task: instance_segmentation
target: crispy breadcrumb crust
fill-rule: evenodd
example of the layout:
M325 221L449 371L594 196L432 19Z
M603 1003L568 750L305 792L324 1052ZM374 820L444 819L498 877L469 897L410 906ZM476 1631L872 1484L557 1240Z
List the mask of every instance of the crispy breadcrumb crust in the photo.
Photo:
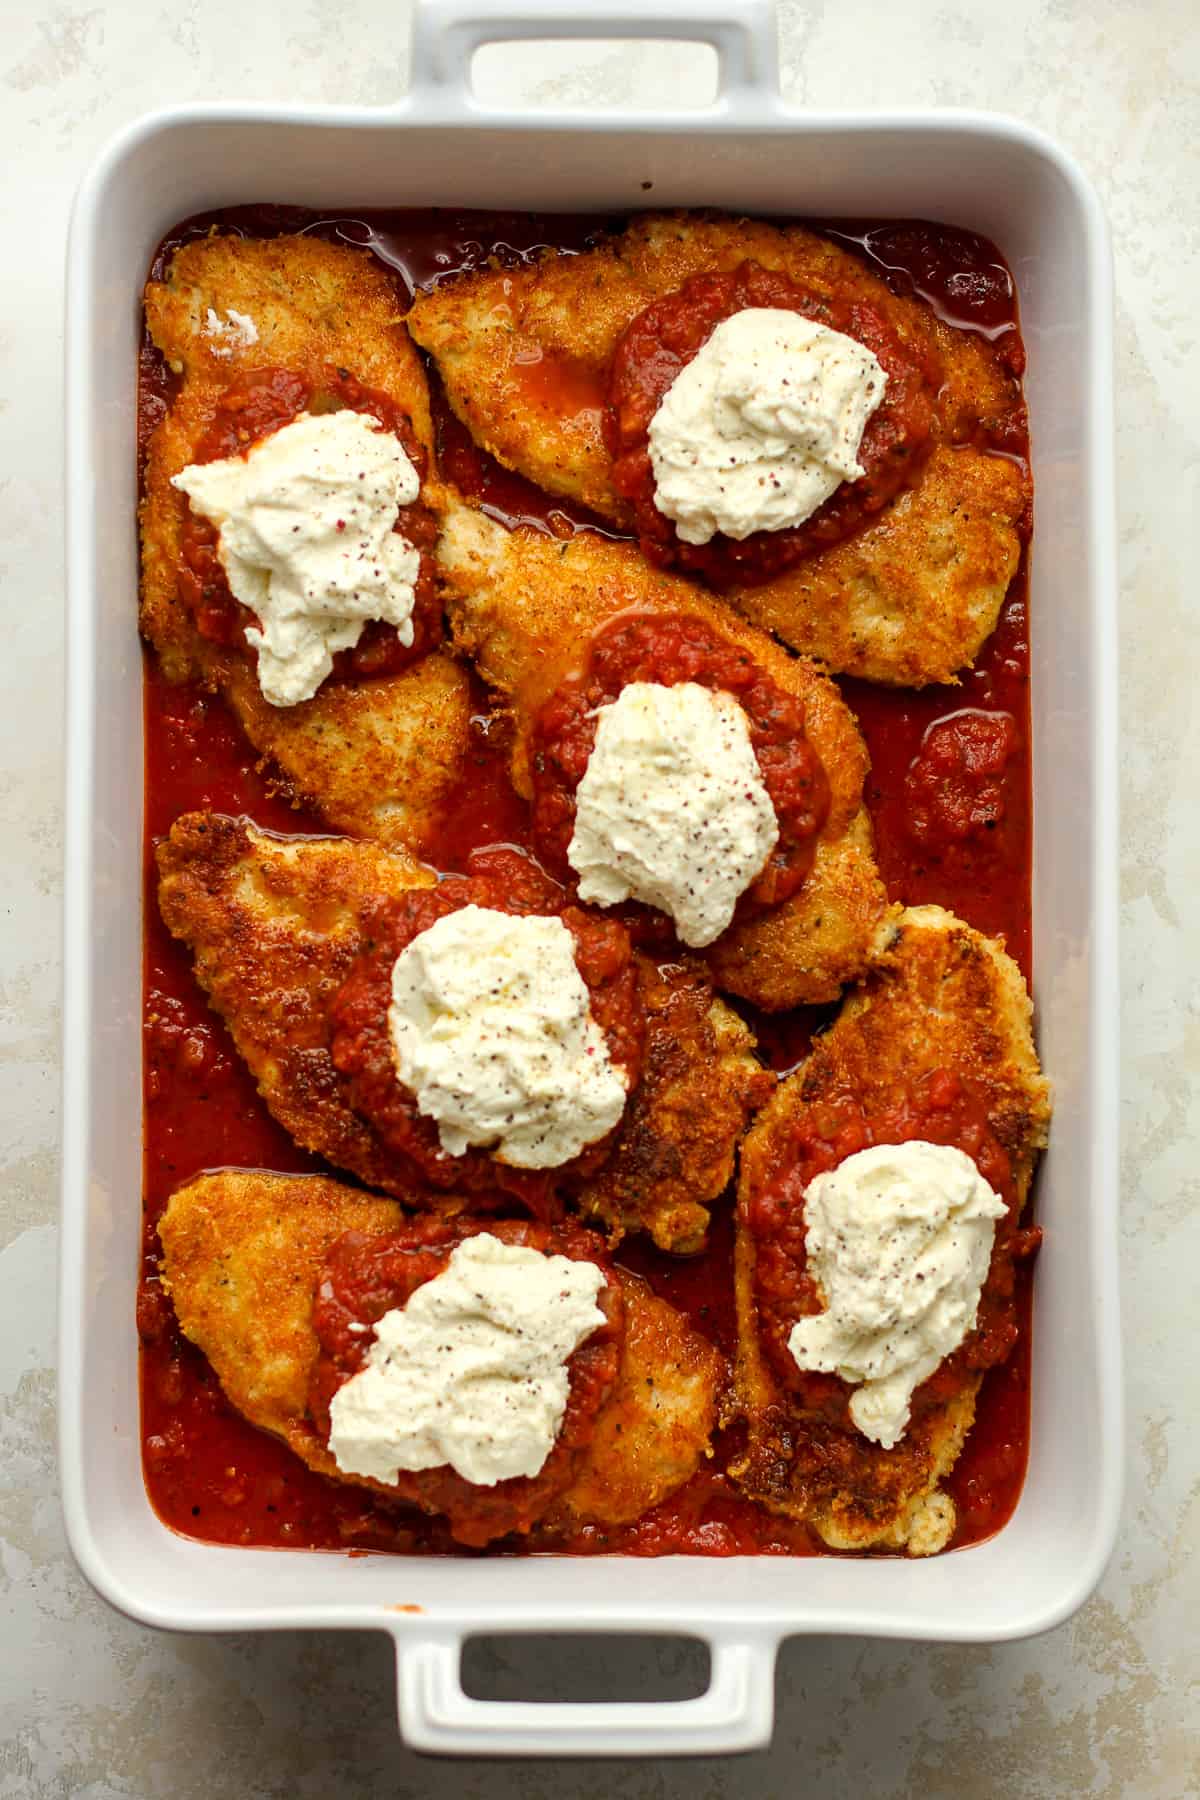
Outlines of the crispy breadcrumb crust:
M387 1485L341 1472L307 1415L308 1386L318 1347L311 1320L317 1280L333 1243L348 1229L374 1235L396 1230L405 1215L397 1201L364 1194L329 1178L234 1170L201 1175L174 1193L160 1223L163 1286L170 1296L182 1331L208 1358L228 1399L251 1423L281 1439L302 1461L321 1475L387 1495ZM554 1529L567 1530L584 1524L617 1525L635 1519L688 1479L708 1450L724 1368L722 1357L673 1308L653 1295L641 1279L621 1274L626 1326L617 1378L569 1489L554 1502Z
M181 1330L208 1358L230 1403L254 1425L282 1439L311 1469L345 1480L307 1416L310 1378L318 1347L311 1320L316 1278L334 1242L349 1229L380 1236L401 1226L405 1210L396 1200L363 1193L325 1176L287 1176L259 1170L233 1169L200 1175L174 1193L159 1223L162 1286L172 1301Z
M418 295L408 319L411 334L436 359L452 408L478 441L505 466L629 529L633 515L613 489L602 427L602 385L620 334L647 305L701 271L731 271L748 258L818 292L854 293L883 312L902 339L935 347L945 375L936 408L938 441L914 485L846 542L816 554L766 585L737 588L728 596L747 616L837 672L904 687L951 681L973 660L995 624L1018 561L1029 500L1028 477L1013 460L974 447L979 432L1020 408L1020 391L984 338L945 326L924 303L896 296L856 255L801 227L683 213L639 216L626 231L577 256L548 251L528 267L481 270ZM542 367L561 366L570 378L571 408L557 409ZM596 386L596 404L578 405L575 391L589 378Z
M367 254L304 236L260 240L213 234L176 250L164 281L150 281L144 293L147 330L181 384L149 443L140 516L142 553L140 625L171 681L195 680L223 696L253 746L281 773L294 800L315 804L332 826L419 851L430 839L468 747L471 707L467 674L445 651L435 651L401 673L355 682L327 682L312 699L292 707L272 707L259 690L252 658L203 638L177 591L176 577L187 499L170 482L191 460L213 417L220 394L239 373L274 366L316 374L328 364L347 368L365 384L385 391L408 415L433 464L433 438L425 375L398 310L396 293L385 271ZM234 310L253 320L258 337L251 343L205 330L210 310L223 320ZM427 480L424 498L436 507L439 489Z
M571 1532L587 1524L617 1526L635 1521L688 1480L708 1454L726 1374L724 1358L675 1308L655 1294L643 1279L619 1270L625 1302L625 1335L617 1384L601 1415L574 1480L542 1522L547 1535Z
M371 901L434 885L435 876L408 857L374 844L336 838L281 838L255 828L246 819L195 812L181 817L157 847L160 910L167 927L192 951L196 976L213 1007L223 1018L271 1113L298 1143L375 1187L404 1196L411 1185L411 1170L386 1151L373 1129L348 1106L345 1079L335 1070L330 1053L329 1006L365 943L359 917Z
M831 1000L860 972L886 933L890 910L874 861L870 826L862 796L869 761L861 735L835 684L811 662L793 656L689 582L653 569L633 547L585 534L563 542L531 529L506 530L459 500L448 501L438 551L454 639L509 708L516 728L511 775L519 794L530 795L529 731L541 704L580 659L586 641L605 620L625 611L695 616L755 658L781 688L803 701L807 736L824 765L831 792L830 812L820 834L813 868L800 891L780 907L728 929L703 956L718 986L770 1011Z
M645 1062L637 1095L609 1157L599 1171L576 1188L573 1198L581 1211L605 1224L614 1239L633 1231L647 1231L659 1249L689 1256L705 1248L711 1205L734 1178L736 1149L754 1110L771 1091L772 1079L756 1060L754 1035L739 1015L713 994L703 969L687 964L675 965L666 975L648 959L642 959L640 989L648 1021Z
M197 979L224 1020L271 1113L299 1144L382 1191L412 1197L412 1166L393 1155L349 1103L347 1078L337 1072L330 1053L329 1007L365 942L359 919L368 902L434 884L435 876L410 858L374 844L334 838L281 838L225 815L198 813L183 816L157 848L160 911L168 927L192 952ZM639 973L647 1010L646 1069L630 1099L607 1161L593 1177L571 1177L565 1188L580 1210L605 1222L614 1240L630 1230L647 1230L662 1249L690 1254L703 1246L710 1204L729 1186L736 1148L763 1085L749 1029L713 997L702 970L688 964L663 970L639 957ZM429 1194L423 1205L454 1212L464 1203L454 1196Z
M747 1452L731 1471L747 1495L778 1512L809 1520L827 1544L837 1549L904 1548L918 1556L942 1550L954 1531L954 1503L937 1485L954 1465L974 1418L979 1372L964 1373L959 1391L943 1406L922 1414L891 1451L802 1411L779 1384L762 1350L757 1324L755 1239L740 1220L775 1159L778 1139L822 1099L850 1092L870 1111L894 1087L942 1067L961 1075L986 1107L991 1127L1011 1158L1019 1204L1024 1207L1038 1154L1046 1143L1051 1097L1033 1046L1031 1001L1023 977L999 941L987 938L937 906L921 906L902 913L893 941L797 1071L781 1084L743 1143L735 1275L739 1329L736 1381L739 1406L748 1423ZM805 1476L792 1467L796 1446L802 1440L809 1468L814 1447L824 1454L826 1477Z

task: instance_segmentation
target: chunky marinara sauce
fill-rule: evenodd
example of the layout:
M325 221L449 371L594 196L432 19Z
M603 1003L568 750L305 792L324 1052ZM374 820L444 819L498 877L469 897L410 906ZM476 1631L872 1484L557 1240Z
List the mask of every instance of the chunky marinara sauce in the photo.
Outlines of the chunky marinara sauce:
M575 824L575 797L596 743L596 709L613 700L632 682L652 682L667 686L688 682L735 695L747 716L751 744L776 815L780 837L765 867L739 901L738 917L783 902L802 885L814 858L816 836L827 818L830 795L825 770L806 736L803 705L776 685L748 653L693 616L620 616L594 636L582 670L559 686L538 715L531 737L533 846L554 869L568 874L568 851Z
M372 1123L386 1148L412 1160L418 1178L436 1187L490 1195L511 1195L540 1217L551 1211L553 1181L569 1172L587 1173L603 1161L611 1134L556 1170L522 1169L505 1165L480 1150L452 1155L442 1148L435 1123L418 1112L415 1094L396 1080L388 1022L396 957L440 919L471 905L514 914L558 915L574 940L574 960L589 993L591 1014L605 1035L610 1056L632 1090L641 1071L644 1023L631 942L622 925L566 904L566 894L525 856L506 846L474 850L467 858L467 876L378 903L363 919L369 943L331 1004L332 1059L348 1080L351 1105Z
M219 395L213 421L196 446L193 462L200 464L240 456L302 415L350 409L367 415L398 439L423 481L428 458L407 417L384 392L361 384L348 370L328 366L307 374L269 366L242 374ZM431 553L438 532L435 517L419 499L399 509L394 529L421 553L412 614L412 642L405 645L393 625L377 620L367 621L356 645L337 653L329 680L354 680L397 672L422 657L442 639L442 623ZM179 592L193 614L199 631L212 641L252 654L244 632L259 623L252 611L235 600L219 557L217 527L189 505L184 520L180 545Z
M805 1409L825 1413L838 1425L849 1429L851 1389L835 1375L799 1369L788 1351L789 1336L799 1317L821 1311L820 1292L808 1269L803 1195L812 1180L868 1146L922 1140L963 1150L1009 1209L996 1225L991 1260L974 1330L912 1394L911 1421L955 1394L964 1375L1003 1363L1016 1342L1015 1275L1016 1265L1038 1248L1040 1232L1019 1225L1010 1159L990 1126L985 1105L951 1070L937 1069L900 1086L869 1108L850 1096L805 1108L781 1147L782 1152L749 1202L747 1223L757 1239L756 1292L765 1351L782 1383L798 1395Z
M700 574L716 587L764 582L815 550L838 543L915 477L930 441L940 370L933 355L905 342L879 309L860 299L830 297L802 288L784 275L749 261L733 272L693 275L678 291L652 303L624 330L609 376L606 436L613 459L612 486L632 505L643 552L654 561ZM884 396L867 423L858 452L863 476L842 486L807 520L788 529L757 532L740 541L717 534L705 545L686 544L655 502L655 478L648 447L650 424L667 391L724 320L750 307L790 311L861 341L876 357L888 377Z
M250 1426L227 1404L204 1358L182 1338L158 1281L157 1222L173 1189L205 1168L234 1165L303 1173L321 1166L271 1120L223 1027L195 986L189 959L159 920L148 854L145 908L145 1184L142 1275L139 1294L145 1480L151 1500L169 1526L207 1541L314 1548L464 1554L442 1523L314 1475L280 1444ZM958 688L892 692L847 679L838 683L862 726L873 761L867 789L880 867L894 899L939 902L984 932L1002 935L1028 978L1030 971L1029 650L1024 562L992 638ZM156 273L176 246L218 225L260 236L305 229L370 249L396 271L399 307L415 285L498 260L518 264L540 245L575 251L618 220L460 212L359 214L322 218L290 208L250 208L188 221L159 250ZM281 799L219 700L166 684L151 657L146 660L146 851L180 813L198 806L251 815L261 826L284 832L320 831L321 821ZM819 227L865 259L898 292L922 296L950 325L988 337L1014 371L1023 361L1013 281L997 249L974 234L927 224L847 221ZM717 1436L714 1456L681 1491L631 1526L608 1532L589 1527L554 1547L577 1553L827 1554L798 1523L774 1517L738 1496L724 1472L739 1447L736 1427ZM1013 1352L985 1375L973 1430L947 1485L958 1507L957 1546L979 1541L1005 1523L1019 1495L1027 1457L1030 1353L1029 1259L1013 1255L1003 1328L1017 1331ZM489 845L532 846L531 819L507 781L504 735L481 690L472 763L448 812L436 860L445 871L466 874L474 851ZM708 1250L700 1258L670 1259L634 1238L620 1245L615 1261L642 1275L728 1355L735 1347L732 1207L715 1208ZM433 381L441 469L489 515L567 537L585 529L613 532L578 507L546 496L478 451L445 405ZM798 1062L829 1009L752 1019L764 1053L781 1072ZM141 443L160 421L173 390L172 377L148 342L139 361ZM569 388L570 370L536 369L546 405L603 408L605 395ZM994 452L1023 459L1028 445L1010 439ZM530 1547L513 1538L498 1549L518 1553Z
M457 1245L485 1230L508 1244L600 1265L608 1279L596 1302L606 1318L568 1358L569 1383L567 1403L555 1443L537 1476L504 1479L488 1489L469 1482L448 1467L401 1473L393 1493L450 1518L461 1543L478 1547L510 1531L530 1529L572 1480L577 1454L590 1439L596 1416L611 1393L618 1374L624 1299L593 1233L573 1221L552 1227L529 1221L490 1222L425 1218L409 1219L399 1230L382 1236L350 1231L332 1246L318 1284L312 1319L320 1348L309 1388L309 1414L325 1439L331 1428L330 1408L337 1390L364 1367L371 1328L391 1309L404 1307L418 1287L444 1272Z

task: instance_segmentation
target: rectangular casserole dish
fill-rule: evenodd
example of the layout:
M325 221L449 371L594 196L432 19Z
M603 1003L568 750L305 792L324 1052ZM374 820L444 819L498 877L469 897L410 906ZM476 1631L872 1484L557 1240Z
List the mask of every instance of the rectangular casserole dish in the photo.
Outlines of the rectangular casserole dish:
M60 1441L66 1518L74 1555L102 1596L145 1623L188 1631L319 1627L387 1630L396 1642L401 1730L418 1749L475 1754L697 1754L749 1749L770 1740L776 1648L788 1635L834 1633L967 1642L1007 1640L1049 1629L1083 1603L1111 1552L1120 1498L1121 1433L1116 1266L1115 630L1109 253L1102 211L1085 177L1050 141L1012 121L962 112L815 115L792 112L779 101L771 0L692 0L687 14L614 0L586 11L563 0L527 0L517 13L489 0L429 0L418 12L409 98L382 110L204 106L159 113L124 131L86 176L74 210L68 265L68 794ZM708 206L770 214L912 216L963 224L994 238L1014 269L1021 296L1037 502L1032 579L1035 824L1034 931L1040 1053L1056 1087L1057 1117L1036 1200L1047 1237L1035 1286L1033 1410L1028 1478L1014 1518L992 1540L931 1561L829 1558L447 1560L226 1549L176 1537L151 1512L141 1477L134 1305L140 1223L141 659L136 630L135 365L142 281L154 245L177 219L220 204L274 200L325 206L464 206L619 213L646 205L649 183L655 206ZM716 103L698 114L514 116L482 108L469 92L469 59L484 42L541 37L686 39L714 45L722 66ZM510 1632L674 1632L703 1640L712 1650L708 1692L687 1702L544 1706L468 1699L458 1676L466 1636Z

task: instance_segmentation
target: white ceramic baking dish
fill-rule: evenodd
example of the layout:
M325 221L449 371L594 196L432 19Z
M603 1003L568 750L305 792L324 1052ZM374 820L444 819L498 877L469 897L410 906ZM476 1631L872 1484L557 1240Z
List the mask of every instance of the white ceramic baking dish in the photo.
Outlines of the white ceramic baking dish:
M402 1731L420 1749L477 1753L695 1754L747 1749L770 1739L776 1647L788 1635L834 1633L961 1641L1003 1640L1042 1631L1068 1616L1092 1590L1111 1550L1118 1510L1122 1443L1116 1270L1115 657L1109 257L1102 214L1088 181L1052 142L1012 121L962 112L812 115L789 111L779 100L771 0L692 0L685 12L632 0L534 0L507 14L496 0L433 0L418 17L410 97L382 111L206 106L159 113L122 133L86 177L74 212L68 270L69 747L61 1381L62 1478L71 1545L89 1580L117 1607L156 1626L184 1629L376 1628L395 1638ZM140 1467L134 1312L140 1193L141 713L133 451L140 284L155 242L180 217L223 203L284 200L320 207L446 205L610 212L646 205L709 205L771 214L921 216L972 226L998 241L1017 275L1027 344L1037 503L1033 581L1036 829L1035 930L1040 1046L1056 1084L1057 1116L1037 1200L1047 1237L1037 1276L1031 1462L1014 1518L989 1542L931 1561L826 1559L448 1561L224 1549L183 1540L161 1525L147 1503ZM667 117L496 113L471 96L468 62L481 43L535 37L689 39L717 47L720 90L710 109ZM702 1698L668 1704L546 1706L479 1702L463 1694L458 1663L466 1636L511 1632L677 1632L711 1646L711 1683Z

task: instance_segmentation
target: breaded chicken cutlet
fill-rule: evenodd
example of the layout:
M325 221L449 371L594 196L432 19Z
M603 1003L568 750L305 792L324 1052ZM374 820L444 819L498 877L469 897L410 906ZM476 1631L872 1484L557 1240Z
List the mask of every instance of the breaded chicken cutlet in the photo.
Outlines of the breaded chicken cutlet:
M341 1471L309 1411L312 1376L320 1346L312 1316L317 1286L335 1243L347 1232L381 1238L401 1228L406 1214L396 1200L374 1197L320 1176L285 1176L256 1171L226 1171L200 1176L174 1194L160 1223L163 1286L170 1295L182 1331L208 1358L229 1401L249 1422L281 1439L307 1466L324 1476L388 1496L387 1485ZM572 1454L546 1513L530 1523L544 1535L589 1524L617 1526L637 1518L688 1479L707 1452L725 1368L718 1352L636 1277L617 1272L624 1318L615 1380L595 1419L589 1441ZM456 1495L461 1511L450 1513L452 1530L466 1543L482 1543L506 1525L503 1497L487 1489ZM426 1500L433 1484L416 1483Z
M703 953L716 985L769 1011L830 1000L861 971L888 928L889 905L874 861L871 828L862 795L869 758L855 722L832 682L809 661L794 657L690 583L652 568L634 548L586 534L562 542L525 527L508 531L468 506L450 500L437 550L455 643L475 659L480 672L505 703L516 725L511 779L522 797L532 794L529 735L540 707L577 665L596 629L622 613L694 618L753 659L781 690L802 702L805 734L824 767L830 790L829 812L816 841L815 860L801 888L779 906L733 924Z
M182 817L158 847L159 903L167 927L192 951L197 979L230 1031L271 1112L298 1143L382 1191L412 1197L414 1169L350 1103L348 1082L331 1057L330 1007L366 942L362 916L373 903L436 884L433 874L402 854L347 839L279 839L242 820L198 812ZM639 957L639 984L646 1015L646 1053L643 1071L603 1164L589 1175L571 1175L564 1185L577 1209L602 1221L612 1234L645 1229L663 1249L690 1254L703 1246L710 1206L732 1178L736 1145L768 1080L755 1060L750 1029L712 994L701 970L687 965L657 966ZM462 1204L452 1196L427 1194L424 1204L445 1209Z
M333 827L420 851L433 833L468 746L471 708L467 675L444 651L435 650L398 672L351 680L327 680L311 700L275 707L260 692L252 655L202 634L178 587L188 501L170 480L193 461L231 382L258 370L282 369L318 383L332 367L389 396L432 462L433 442L425 374L405 329L391 279L370 255L305 236L260 240L213 234L176 250L163 280L149 282L145 291L146 328L180 385L149 441L140 517L142 548L141 627L171 681L196 680L223 696L252 745L281 775L295 799L310 802ZM422 497L436 498L436 483L427 479Z
M993 628L1018 562L1029 502L1028 480L1013 459L981 448L981 439L1003 440L1009 420L1022 417L1019 387L987 341L943 324L927 305L897 296L853 254L807 229L680 213L637 217L626 231L577 256L550 251L528 266L474 272L418 296L407 319L412 336L435 358L450 404L477 441L504 465L627 530L633 526L633 510L613 487L604 423L607 378L620 335L646 307L701 273L734 271L747 261L785 276L814 295L837 295L871 304L904 341L941 365L932 447L912 482L857 530L759 585L733 585L725 595L751 619L835 671L901 687L951 681L970 663Z
M1049 1124L1050 1101L1031 1038L1031 1002L1021 972L1000 946L934 905L903 912L894 941L798 1070L781 1084L745 1140L741 1155L736 1263L738 1323L737 1393L748 1427L748 1449L732 1471L745 1493L773 1510L808 1521L827 1544L837 1549L902 1548L924 1555L943 1549L954 1531L956 1509L938 1485L953 1467L973 1420L984 1368L1006 1356L1015 1336L1011 1302L1013 1261L1034 1245L1016 1226ZM913 1395L911 1422L895 1446L887 1450L855 1429L845 1408L851 1389L835 1375L799 1376L786 1350L787 1332L806 1308L793 1290L805 1182L800 1161L831 1167L851 1132L855 1143L893 1142L897 1114L923 1093L929 1108L916 1135L954 1142L954 1108L982 1108L975 1137L999 1144L1009 1212L999 1225L976 1328Z

